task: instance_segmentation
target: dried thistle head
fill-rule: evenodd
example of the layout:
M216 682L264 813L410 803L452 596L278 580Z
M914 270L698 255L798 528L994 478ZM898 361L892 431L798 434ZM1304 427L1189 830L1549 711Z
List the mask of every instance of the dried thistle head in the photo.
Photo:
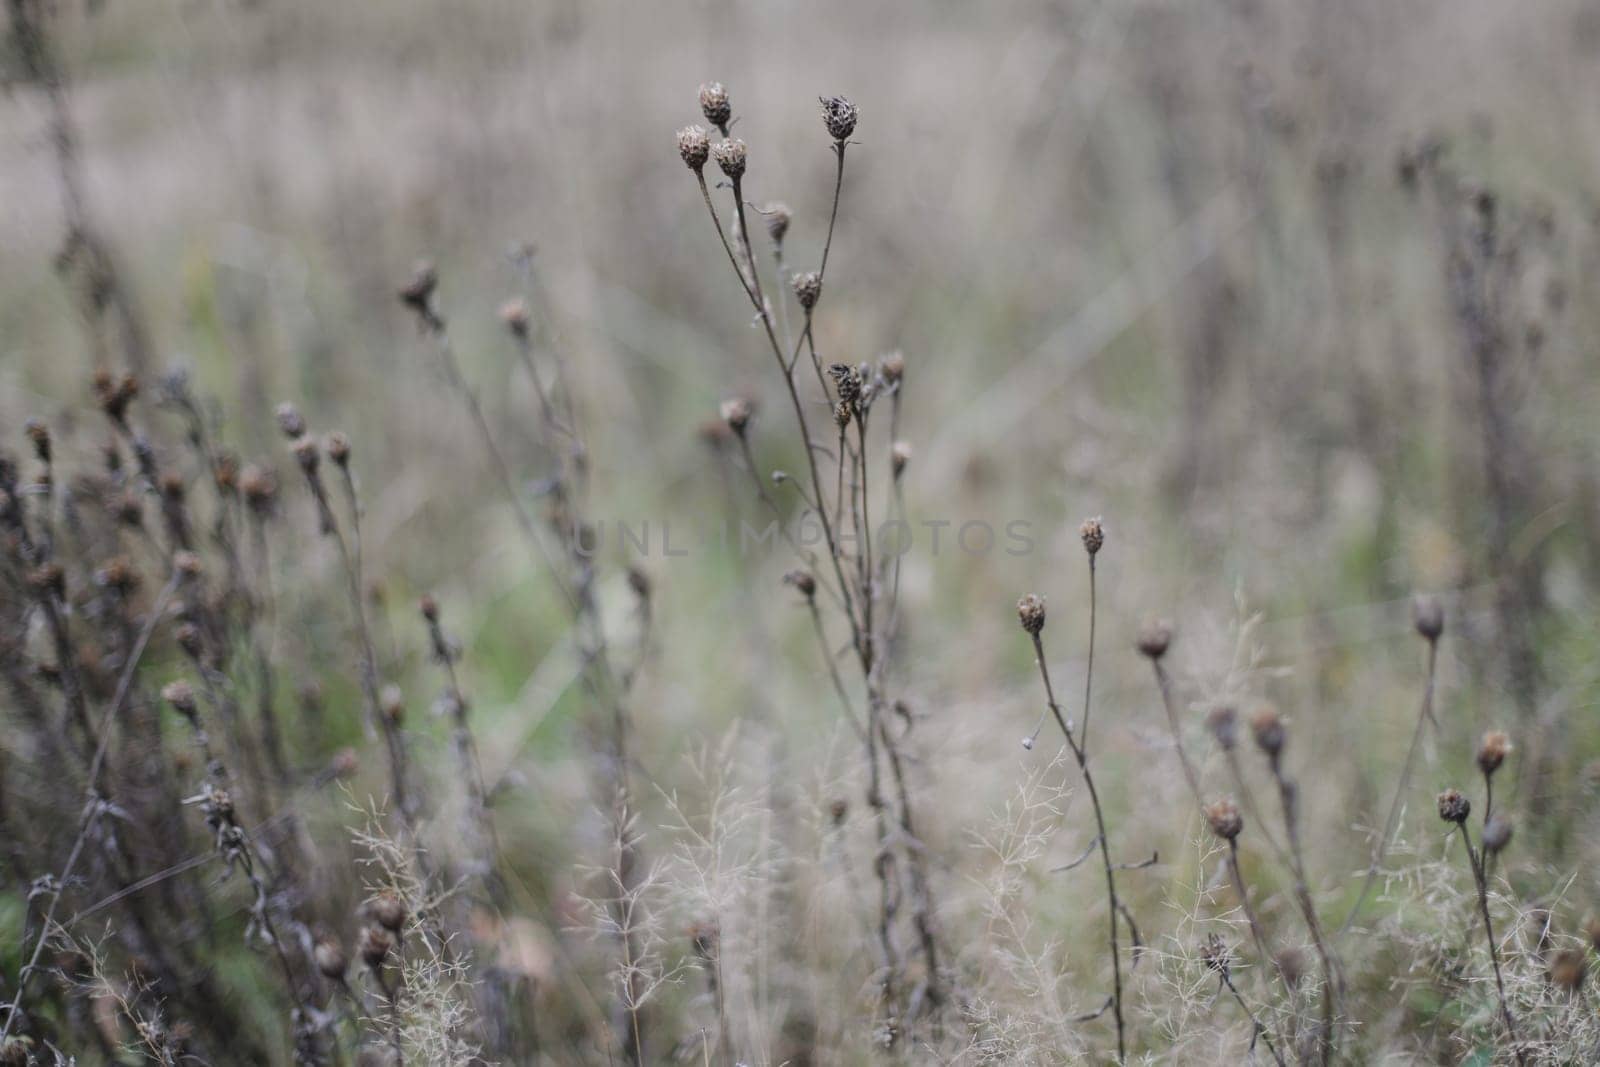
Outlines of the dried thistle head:
M880 360L879 371L885 382L894 385L902 380L905 368L905 359L902 352L894 351L883 356Z
M677 142L679 154L683 161L690 169L698 174L702 171L710 155L709 131L704 127L694 123L677 131Z
M1233 959L1232 954L1220 935L1213 933L1208 936L1201 950L1201 958L1207 969L1224 977L1229 975Z
M1021 597L1017 603L1019 622L1025 632L1035 637L1042 632L1046 621L1046 605L1043 597L1031 593Z
M724 86L719 82L714 81L700 85L698 99L703 115L710 124L716 127L726 135L727 128L732 116L729 96Z
M1505 848L1511 841L1514 829L1511 820L1503 814L1497 813L1490 817L1482 832L1482 845L1489 854L1496 854Z
M742 437L747 429L753 410L751 402L743 397L732 397L722 402L719 411L721 417L731 431L735 434Z
M843 404L848 405L853 412L857 409L862 399L864 384L862 376L857 368L843 363L834 363L828 366L828 373L834 382L838 400Z
M408 907L398 893L391 889L384 889L369 901L367 907L368 914L382 927L393 933L398 933L404 925L409 915Z
M251 511L259 517L271 515L275 504L277 488L275 475L270 469L251 464L246 465L240 473L239 486Z
M726 177L735 182L739 181L745 173L747 165L747 148L742 139L733 138L720 141L711 148L712 156Z
M503 303L499 310L499 317L512 335L518 338L524 338L528 335L530 316L525 302L519 298L512 298ZM701 165L705 160L702 156Z
M898 480L902 475L913 455L912 446L907 442L902 440L893 442L891 449L891 468L894 478Z
M169 683L162 688L162 698L184 717L192 720L197 715L197 702L192 686L186 681L180 679Z
M439 609L436 599L430 594L424 594L418 601L419 610L424 619L431 624L437 622L439 617Z
M1207 716L1207 727L1217 744L1225 750L1232 750L1237 742L1237 713L1231 705L1222 704L1212 708Z
M1416 631L1430 643L1436 642L1443 632L1444 622L1443 608L1436 597L1424 595L1416 597L1413 603L1413 621Z
M1507 756L1514 750L1508 735L1502 731L1490 731L1483 735L1477 755L1477 763L1483 774L1489 776L1499 769Z
M393 946L393 939L389 932L380 926L370 925L364 928L359 948L362 961L375 972L382 967Z
M275 414L278 425L285 437L292 441L298 439L306 433L307 429L306 421L293 403L284 402L278 405Z
M305 435L296 439L291 445L291 450L303 472L308 476L315 475L320 465L320 451L316 441L309 435Z
M1103 546L1105 539L1102 518L1095 516L1084 520L1080 526L1080 537L1087 553L1092 557L1096 555Z
M1154 661L1158 661L1168 652L1173 634L1171 624L1164 619L1155 619L1144 624L1137 635L1136 644L1139 652Z
M59 597L65 594L64 568L58 563L53 561L47 561L29 570L26 577L27 585L38 594L53 594Z
M396 685L390 684L383 687L379 695L379 709L384 718L393 725L398 726L404 721L405 713L405 705L402 690Z
M1444 821L1459 825L1464 823L1470 815L1471 809L1470 801L1459 790L1452 788L1438 794L1437 803L1439 816Z
M815 271L794 273L790 280L791 287L800 306L809 313L819 301L822 290L821 276Z
M172 566L175 573L183 580L190 581L200 577L203 572L203 566L198 554L188 550L180 550L174 553L172 560Z
M858 117L858 108L844 96L819 97L825 126L829 134L838 142L843 142L851 136L856 126Z
M1275 760L1280 754L1286 742L1286 730L1281 717L1276 709L1269 705L1262 707L1253 714L1251 722L1252 731L1255 742L1262 752Z
M808 600L814 598L816 590L816 582L814 576L808 571L801 569L794 569L785 574L783 579L784 583L792 586Z
M332 981L341 981L348 969L348 958L343 947L334 936L325 932L316 937L313 949L314 962L322 975Z
M324 448L331 460L341 468L347 468L351 451L351 444L349 438L343 433L339 431L333 431L326 435L324 442Z
M780 202L772 202L761 210L769 237L775 245L781 246L792 220L792 211L787 205Z
M1220 839L1231 842L1235 840L1242 831L1244 824L1242 815L1235 801L1230 797L1223 797L1205 806L1204 813L1211 831Z
M125 597L139 586L141 578L130 559L126 556L119 555L105 562L94 574L97 584Z
M92 385L97 404L113 423L126 429L127 410L140 390L136 377L126 374L118 378L103 369L94 374Z
M851 407L847 402L840 400L835 405L833 410L835 423L842 430L849 425L853 417Z
M225 495L232 495L237 488L240 471L238 458L230 452L223 451L217 455L212 472L214 483L219 491Z

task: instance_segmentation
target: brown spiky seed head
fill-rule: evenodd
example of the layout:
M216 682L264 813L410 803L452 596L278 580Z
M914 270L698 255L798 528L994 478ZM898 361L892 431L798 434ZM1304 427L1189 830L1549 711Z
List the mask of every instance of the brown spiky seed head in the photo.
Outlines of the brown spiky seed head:
M376 970L382 967L393 946L393 939L389 932L379 926L370 925L364 928L360 944L360 954L363 961L369 968Z
M306 433L307 425L302 415L292 403L285 402L279 405L276 410L276 418L281 432L291 441L300 437Z
M717 142L712 148L712 155L722 171L730 180L737 181L744 175L747 165L747 147L742 139L732 138Z
M733 397L722 401L719 410L720 416L727 425L735 434L743 436L751 418L753 407L750 401L743 397Z
M914 454L912 446L907 441L895 441L891 447L891 467L894 477L898 479L903 473Z
M819 301L822 290L822 281L820 275L814 271L794 273L790 279L792 289L801 307L808 311L814 308Z
M1035 637L1043 630L1046 620L1046 607L1044 597L1030 593L1020 598L1017 604L1019 622L1026 633Z
M1413 619L1415 630L1429 642L1435 642L1442 635L1444 624L1444 615L1442 605L1435 596L1417 596L1413 604Z
M51 438L49 430L45 423L36 418L29 418L24 425L25 432L34 448L36 456L40 461L47 464L51 462Z
M162 698L182 715L192 718L196 713L197 705L195 696L192 686L186 681L180 679L169 683L162 689Z
M1080 526L1080 537L1085 548L1090 556L1096 555L1103 546L1105 539L1102 518L1095 516L1084 520Z
M689 168L697 173L702 171L710 155L709 131L704 127L694 123L677 131L677 140L678 150L683 161Z
M700 107L707 121L720 130L725 130L732 117L730 99L725 87L719 82L712 81L701 85L698 96Z
M1451 788L1439 793L1437 800L1438 812L1441 820L1459 825L1465 822L1471 811L1470 801L1459 790Z
M320 451L316 441L309 434L298 438L292 443L291 450L302 470L308 475L312 475L318 470L320 463Z
M1558 988L1570 993L1575 993L1580 990L1586 977L1587 963L1584 952L1571 948L1558 951L1551 961L1548 974L1550 982Z
M1251 726L1254 739L1258 747L1270 757L1276 758L1281 752L1286 742L1286 730L1281 717L1275 708L1268 706L1263 706L1252 715Z
M1205 806L1204 813L1211 830L1218 838L1231 842L1237 838L1244 826L1242 814L1233 798L1221 798Z
M843 96L819 97L825 125L830 135L837 141L841 142L850 137L856 127L858 116L858 109L853 103Z
M1490 817L1482 832L1482 845L1491 854L1498 853L1510 843L1513 835L1513 824L1507 816L1497 813Z
M814 597L816 590L816 584L814 576L808 571L801 569L796 569L784 574L783 582L792 586L808 599Z
M1491 775L1499 768L1513 749L1509 736L1504 731L1491 731L1484 734L1477 755L1477 761L1481 770L1486 776Z
M850 404L840 399L834 407L834 420L837 426L841 428L848 426L851 421L853 416Z
M1153 660L1160 660L1169 649L1173 635L1171 624L1161 618L1144 623L1136 637L1136 645L1140 653Z
M769 237L775 245L781 245L792 221L792 211L787 205L780 202L772 202L761 210Z
M248 505L259 515L271 512L275 499L277 488L275 475L270 469L252 464L244 467L240 474L239 485Z
M1201 950L1201 959L1209 971L1225 976L1229 974L1233 960L1231 951L1220 936L1214 933L1209 935Z
M512 298L503 303L499 311L499 316L502 322L515 337L522 338L527 336L529 328L530 316L525 302L519 298Z
M828 372L834 382L838 400L850 407L853 412L862 400L864 383L860 373L856 368L844 363L834 363L829 365Z
M203 649L202 633L194 623L184 623L176 631L175 638L181 649L188 655L198 659Z
M901 352L897 351L886 354L880 359L879 371L885 381L891 384L897 383L902 379L905 368L905 358Z
M427 309L432 295L438 284L438 274L432 263L424 260L415 265L410 279L403 285L398 294L402 302L407 306L420 311Z
M341 468L347 467L351 451L351 444L348 436L339 431L333 431L326 435L324 442L324 447L330 459Z
M406 904L397 892L385 888L369 902L368 909L371 917L383 927L392 932L399 932L406 922L409 913Z
M126 595L139 585L140 577L127 556L117 556L109 560L96 571L95 578L98 584L117 593Z
M315 941L313 952L314 961L319 971L327 978L334 981L342 980L348 968L348 959L341 944L332 935L323 935Z
M430 594L424 594L419 601L419 611L428 623L438 622L439 610L436 599Z
M1225 750L1232 750L1237 744L1237 713L1231 705L1219 705L1211 709L1207 716L1208 729L1219 746Z

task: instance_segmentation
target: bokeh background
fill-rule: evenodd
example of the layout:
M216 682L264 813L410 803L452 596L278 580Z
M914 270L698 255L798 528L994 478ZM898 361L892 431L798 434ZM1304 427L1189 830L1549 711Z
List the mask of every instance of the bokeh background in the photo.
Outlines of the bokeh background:
M1020 593L1045 594L1062 690L1080 687L1087 614L1079 519L1103 514L1097 762L1128 858L1161 852L1163 864L1130 879L1152 942L1182 936L1174 902L1208 873L1153 683L1130 638L1144 617L1171 618L1183 701L1198 714L1217 701L1275 701L1289 717L1318 886L1335 907L1352 899L1414 722L1424 650L1409 628L1412 593L1439 592L1450 610L1439 700L1406 840L1437 854L1429 797L1467 774L1477 734L1495 725L1516 733L1513 797L1529 843L1506 877L1573 925L1599 898L1590 759L1600 755L1595 595L1600 576L1600 386L1589 292L1600 257L1600 14L1590 3L965 3L245 2L61 3L56 21L86 211L110 249L139 328L144 374L182 364L225 417L229 445L290 470L271 412L288 399L316 426L349 432L366 501L369 569L381 579L401 682L424 692L427 664L409 605L432 591L458 630L507 859L530 925L523 950L555 1017L591 1021L606 992L566 930L565 903L600 844L563 607L521 539L465 416L395 294L417 257L432 259L461 363L518 471L538 479L534 397L495 312L508 296L532 296L537 328L571 368L591 457L595 517L688 531L759 512L736 457L709 446L701 429L727 395L752 397L760 464L793 470L801 463L781 389L673 141L704 80L725 82L750 153L749 198L794 208L787 262L809 268L820 253L834 168L815 97L843 92L861 107L816 335L825 360L903 352L912 518L953 523L938 555L922 536L904 561L905 641L896 670L915 719L916 770L950 930L972 933L985 861L972 838L1050 753L1018 747L1039 708L1030 649L1014 623ZM766 750L742 748L755 725L784 739L783 785L819 815L855 772L805 613L781 581L783 552L625 553L612 538L603 593L619 633L628 627L624 563L641 565L655 585L655 642L635 701L641 765L657 794L697 788L684 754L707 748L761 781ZM82 270L63 260L63 191L44 93L18 80L0 100L0 413L10 450L26 415L84 428L63 447L93 457L89 372L130 360L118 315L85 319ZM310 538L296 553L279 640L287 673L325 678L334 716L295 742L307 759L361 739L339 616L317 608L336 582L336 556ZM1061 943L1074 1005L1098 1003L1096 876L1035 873L1037 939ZM1410 1041L1424 1008L1380 996L1402 964L1372 970L1373 1045ZM952 552L951 532L966 521L1031 523L1033 551ZM1069 860L1089 834L1086 807L1070 800L1043 866ZM1142 1015L1151 1050L1183 1047L1153 1006ZM752 1023L749 1055L776 1063L778 1040ZM979 969L992 948L974 934L956 949ZM530 246L538 290L516 266Z

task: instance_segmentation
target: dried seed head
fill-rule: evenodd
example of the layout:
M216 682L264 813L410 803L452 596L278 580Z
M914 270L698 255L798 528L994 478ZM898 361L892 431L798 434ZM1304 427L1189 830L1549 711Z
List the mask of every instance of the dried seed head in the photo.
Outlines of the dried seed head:
M40 564L29 571L26 579L29 587L37 593L61 596L65 593L64 570L58 563L51 561Z
M1584 926L1584 933L1590 944L1596 952L1600 954L1600 918L1592 916L1586 919Z
M212 471L214 483L219 491L226 495L230 495L237 489L239 476L239 463L236 456L228 452L223 452L217 455Z
M697 173L701 172L710 155L709 133L706 128L694 123L677 131L677 140L678 150L683 161L689 168Z
M721 417L731 431L742 437L748 425L753 409L751 402L747 399L742 397L732 397L722 402L719 409Z
M186 680L175 680L162 688L162 698L176 710L187 718L193 718L197 712L197 705L195 695L192 687Z
M1237 713L1231 705L1219 705L1211 709L1207 716L1208 729L1219 746L1225 750L1233 750L1237 741Z
M1104 545L1104 531L1101 517L1096 516L1084 520L1080 526L1080 537L1087 552L1091 557L1095 556Z
M849 406L852 411L856 410L862 399L864 383L861 374L856 368L844 363L833 363L827 369L834 382L837 395L840 402Z
M763 210L761 210L769 236L775 245L781 245L792 221L792 212L788 206L780 202L769 203Z
M851 407L847 402L841 400L834 406L834 420L837 426L842 429L850 424L853 417Z
M837 141L842 142L850 137L856 126L858 115L858 108L847 99L841 96L819 97L822 108L824 122L829 134Z
M329 770L333 776L342 779L351 777L359 771L359 758L354 749L346 747L336 752L329 764Z
M95 572L95 581L100 585L122 595L128 594L140 584L140 576L127 556L118 556L109 560Z
M1256 744L1265 754L1274 759L1279 756L1286 742L1286 729L1277 710L1270 706L1263 706L1252 715L1251 725L1253 736Z
M725 176L736 182L744 175L747 165L747 147L741 139L726 139L712 146L712 155Z
M127 409L140 390L137 379L130 375L124 375L119 380L104 370L94 373L93 388L97 402L101 409L112 421L120 426L125 426Z
M895 441L891 447L891 467L893 475L896 479L900 478L913 455L912 445L905 441Z
M1233 959L1232 953L1219 935L1214 933L1209 935L1201 950L1201 958L1208 970L1223 976L1229 975Z
M359 949L362 960L370 969L377 970L382 967L393 946L393 939L389 932L378 926L366 926L363 931Z
M159 478L159 489L163 496L174 503L180 503L185 499L186 487L182 476L175 472L166 472Z
M1017 607L1019 621L1025 632L1032 636L1037 636L1045 626L1046 618L1046 609L1045 600L1036 594L1029 593L1018 600Z
M324 447L330 459L341 468L347 467L351 450L350 440L343 432L333 431L324 437Z
M192 580L202 575L203 567L200 558L194 552L186 550L180 550L174 553L172 561L174 572L185 580Z
M1458 790L1452 788L1446 790L1438 795L1437 801L1439 817L1444 821L1456 824L1463 824L1469 816L1471 809L1470 801Z
M720 82L710 82L701 85L698 98L702 112L708 122L726 134L726 130L731 118L731 105L727 91Z
M402 690L396 685L391 684L383 687L379 695L379 706L380 712L386 720L397 726L403 722L405 713L405 706Z
M184 623L176 631L176 640L182 650L192 658L198 659L203 649L202 635L198 627L192 623Z
M700 919L690 923L687 932L693 952L703 960L710 961L715 958L720 935L720 929L715 919Z
M1172 626L1165 620L1157 619L1147 622L1140 630L1136 639L1136 644L1140 653L1153 660L1160 660L1168 651L1172 638Z
M292 441L300 437L306 433L307 426L303 416L293 404L285 402L279 405L276 410L276 418L281 432Z
M1584 953L1580 950L1568 948L1557 952L1551 962L1548 974L1551 984L1569 993L1575 993L1580 990L1586 977L1587 963Z
M836 797L830 802L829 809L830 817L835 826L843 825L848 815L849 807L848 801L842 797Z
M812 310L819 301L822 290L821 276L814 270L792 274L790 283L797 300L806 311Z
M143 498L134 490L126 490L116 496L111 505L111 510L117 521L125 526L136 528L143 524Z
M315 941L313 952L314 961L319 971L327 978L334 981L342 980L348 968L348 959L343 948L337 940L330 935L324 934Z
M259 516L270 514L274 505L277 489L275 476L271 470L252 464L244 467L240 474L239 485L249 507Z
M1298 986L1304 978L1306 971L1304 955L1297 948L1290 947L1280 950L1274 957L1274 964L1285 983L1291 988Z
M1234 841L1243 829L1243 818L1237 805L1232 798L1221 798L1205 806L1204 813L1211 830L1219 838L1230 842Z
M898 383L902 379L905 367L905 358L901 352L895 351L885 355L880 359L879 372L885 381L890 384Z
M785 584L791 585L809 600L814 597L816 590L816 583L813 575L806 570L796 569L785 574L783 580Z
M1430 642L1436 642L1442 633L1444 625L1443 609L1438 599L1432 596L1418 596L1413 602L1413 620L1416 631Z
M433 264L425 260L419 262L414 266L412 276L400 290L398 294L403 304L419 312L427 310L432 296L437 286L438 278L437 272Z
M1490 817L1482 832L1482 845L1491 854L1498 853L1510 843L1513 835L1513 825L1509 818L1502 814L1496 813Z
M52 454L50 433L48 428L42 421L35 418L29 418L24 425L24 431L34 448L35 454L39 461L46 464L50 464Z
M291 446L291 450L303 471L309 476L316 473L320 464L320 452L316 442L309 434L296 439Z
M368 902L368 912L374 920L387 930L397 933L402 929L408 917L408 909L403 899L394 890L385 889Z
M1484 734L1477 755L1477 762L1482 772L1487 776L1492 775L1501 765L1513 749L1508 735L1502 731L1491 731Z
M430 623L437 623L439 615L438 603L431 594L426 594L419 599L419 610L425 620Z
M626 574L628 584L630 589L639 600L649 602L654 587L649 573L640 566L636 564L628 567Z
M528 335L530 316L525 302L519 298L513 298L506 301L499 310L499 316L502 322L515 337L523 338ZM700 162L704 163L704 155Z

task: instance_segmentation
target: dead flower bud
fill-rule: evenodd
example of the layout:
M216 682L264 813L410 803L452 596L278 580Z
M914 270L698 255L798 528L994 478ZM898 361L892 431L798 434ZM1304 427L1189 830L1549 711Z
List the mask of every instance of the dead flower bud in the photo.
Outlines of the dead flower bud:
M140 584L140 576L127 556L117 556L109 560L96 571L95 579L98 584L121 595L126 595Z
M177 642L182 650L192 658L198 659L203 651L203 646L201 633L198 627L192 623L184 623L177 630L175 636Z
M276 411L276 418L281 432L292 441L300 437L306 433L306 423L302 415L293 404L285 402L279 405Z
M367 966L375 971L382 967L393 946L393 939L389 932L378 926L366 926L363 931L359 949L362 960Z
M848 801L841 796L832 800L829 805L830 818L835 826L843 825L847 817L849 809Z
M879 364L879 371L885 381L891 384L898 383L902 379L905 368L905 358L901 352L895 351L882 357Z
M1489 777L1499 768L1513 749L1509 736L1504 731L1491 731L1484 734L1477 755L1477 762L1484 775Z
M726 128L731 119L731 105L727 91L721 83L715 81L700 85L698 99L702 112L708 122L726 134Z
M1436 642L1443 632L1444 622L1443 609L1438 599L1432 596L1418 596L1413 603L1413 619L1416 632L1430 642Z
M1444 821L1460 825L1469 817L1471 809L1470 801L1457 789L1448 789L1438 795L1437 801L1439 817Z
M40 564L29 571L26 579L29 586L37 592L63 596L65 591L64 570L58 563L52 561Z
M785 584L791 585L809 600L814 597L816 590L816 584L814 576L808 571L796 569L785 574L783 580Z
M1281 717L1275 708L1263 705L1252 717L1251 726L1255 742L1262 752L1275 760L1280 754L1286 742L1286 730Z
M1235 840L1242 831L1244 825L1243 818L1237 805L1232 798L1221 798L1205 806L1204 813L1211 830L1220 839L1231 842Z
M1237 714L1234 708L1228 705L1220 705L1213 708L1207 715L1207 726L1219 746L1225 750L1233 750L1237 741Z
M728 139L719 142L712 147L712 155L725 176L737 183L747 171L747 148L743 139Z
M893 475L896 479L900 478L913 455L912 445L905 441L895 441L891 447L891 468Z
M1513 835L1513 824L1505 815L1497 813L1490 817L1482 832L1482 845L1489 854L1498 853L1510 843Z
M1160 660L1167 652L1173 637L1171 623L1158 619L1147 622L1140 630L1135 643L1140 653L1153 660Z
M192 687L188 682L181 680L175 680L162 688L162 698L170 704L179 713L192 720L197 712L197 705L195 695Z
M380 712L388 722L397 726L403 722L405 711L404 699L401 689L396 685L391 684L383 687L379 696L379 706Z
M1105 538L1102 520L1099 516L1084 520L1080 526L1080 537L1087 553L1092 557L1096 555L1103 546Z
M414 266L412 276L399 291L398 295L403 304L419 312L427 310L433 293L437 287L438 277L435 267L429 261L420 261Z
M334 981L342 980L348 968L348 959L342 946L337 939L330 935L324 934L316 939L313 949L313 956L315 964L324 977Z
M834 420L837 426L841 428L848 426L853 417L850 405L841 399L834 407Z
M695 124L681 129L676 133L678 150L683 161L689 168L698 174L702 171L710 155L709 132L705 127Z
M430 623L437 623L439 615L439 609L436 599L430 594L426 594L419 599L419 610L424 619Z
M820 97L824 122L828 132L836 141L842 142L850 137L856 126L858 115L858 108L844 96Z
M527 336L529 328L530 316L525 302L519 298L514 298L504 302L499 311L499 316L502 322L515 337L522 338Z
M343 432L335 431L325 436L324 443L324 448L331 460L342 469L348 466L351 449L351 445L348 437Z
M191 580L199 577L204 570L200 559L194 552L186 550L179 550L173 554L172 563L174 572L186 580Z
M392 932L399 932L405 924L409 914L406 904L397 892L386 888L368 902L368 911L371 917L384 928Z
M29 418L24 425L24 432L33 445L36 456L40 462L47 464L51 462L52 455L51 438L49 430L45 423L35 418Z
M815 270L792 274L790 284L796 298L802 308L809 312L815 307L819 300L822 290L822 281L820 276Z
M1044 628L1046 620L1046 606L1043 597L1029 593L1018 600L1017 607L1019 621L1025 632L1036 637Z
M792 221L792 212L788 206L779 202L769 204L761 210L769 236L775 245L781 245Z
M753 409L751 402L747 399L742 397L734 397L723 401L720 406L720 415L731 431L738 435L743 436L750 420Z
M320 464L320 452L316 442L309 434L296 439L291 446L291 450L303 471L309 476L315 474Z
M269 469L251 464L245 466L240 473L239 482L240 489L252 511L259 517L270 514L274 505L277 487L275 474Z
M1201 951L1201 957L1207 969L1225 977L1229 975L1232 963L1232 954L1221 937L1214 933L1209 935Z

